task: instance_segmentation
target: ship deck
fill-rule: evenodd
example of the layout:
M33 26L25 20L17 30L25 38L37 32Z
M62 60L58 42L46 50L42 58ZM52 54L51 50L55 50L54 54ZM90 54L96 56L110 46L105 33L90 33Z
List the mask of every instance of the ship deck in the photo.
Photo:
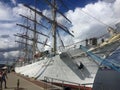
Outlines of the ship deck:
M32 78L28 78L21 75L17 74L13 72L12 73L8 73L7 76L8 76L7 83L7 88L4 88L4 84L4 82L2 86L3 88L1 89L0 90L61 90L61 88L57 86L53 86L52 84L52 86L49 84L41 81L37 81Z

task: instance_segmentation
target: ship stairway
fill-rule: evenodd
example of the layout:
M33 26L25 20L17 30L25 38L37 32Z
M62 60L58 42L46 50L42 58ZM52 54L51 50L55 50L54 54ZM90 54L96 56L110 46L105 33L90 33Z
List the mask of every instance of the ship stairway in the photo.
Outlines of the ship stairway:
M70 50L67 50L67 54L68 54L70 58L77 58L81 57L82 53L85 53L83 51L78 48L76 49L72 50L74 49Z

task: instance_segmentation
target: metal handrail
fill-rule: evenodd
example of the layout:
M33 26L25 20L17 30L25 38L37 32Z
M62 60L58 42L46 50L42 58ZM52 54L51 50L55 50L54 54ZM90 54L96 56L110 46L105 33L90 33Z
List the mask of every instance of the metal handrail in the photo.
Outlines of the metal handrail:
M64 85L66 81L66 83L71 83L73 85L77 85L79 90L80 90L80 86L86 87L88 85L93 85L93 83L86 83L82 84L74 82L72 82L64 80L54 78L46 76L45 75L44 80L47 82L52 83L56 80L62 82L62 88L64 88L64 87L63 83ZM50 81L50 79L51 79L51 80Z

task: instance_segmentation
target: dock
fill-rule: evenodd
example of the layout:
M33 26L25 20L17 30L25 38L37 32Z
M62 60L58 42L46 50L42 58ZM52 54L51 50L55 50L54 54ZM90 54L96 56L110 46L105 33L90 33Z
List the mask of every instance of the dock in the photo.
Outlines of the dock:
M36 85L36 84L31 82L28 80L27 80L24 78L14 73L9 73L7 74L8 78L6 81L7 81L7 88L4 88L4 82L3 84L2 88L3 86L2 90L45 90L43 88L38 85Z
M33 79L34 78L29 78L19 74L17 74L13 72L11 73L9 73L7 74L8 78L6 81L7 81L7 88L4 88L4 84L3 82L2 89L0 89L1 90L61 90L59 87L48 84L42 81L38 81Z

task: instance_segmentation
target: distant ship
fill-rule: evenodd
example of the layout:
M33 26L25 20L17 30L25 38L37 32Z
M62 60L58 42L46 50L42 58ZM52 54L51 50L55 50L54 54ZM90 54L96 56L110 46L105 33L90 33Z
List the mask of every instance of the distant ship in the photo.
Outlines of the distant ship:
M69 46L65 47L61 39L58 31L57 30L57 26L68 34L72 36L73 36L64 25L61 24L56 21L56 14L58 10L57 9L55 0L52 0L52 2L50 2L47 0L47 3L51 6L53 15L53 18L51 19L46 16L40 11L35 8L25 5L24 6L28 8L32 11L34 12L34 20L23 15L21 15L22 17L27 19L27 21L29 21L33 22L34 26L32 26L32 27L28 25L18 24L17 25L26 29L26 32L23 34L16 34L15 36L21 37L23 41L15 41L22 44L24 44L25 48L25 55L23 58L19 58L19 59L16 64L15 68L15 72L18 73L22 74L26 76L34 78L38 80L50 81L51 82L58 85L63 84L69 86L77 86L82 89L83 87L89 90L91 89L92 90L93 84L96 74L98 71L101 65L101 62L103 62L96 59L98 58L93 58L87 54L87 52L91 52L97 55L103 59L100 60L104 60L104 58L106 58L111 55L111 53L115 51L120 45L120 33L112 28L110 26L108 31L110 32L111 36L106 40L102 39L100 43L98 44L97 36L89 39L84 40L86 48L88 49L86 52L82 49L80 47L80 43L76 43ZM41 25L42 27L47 28L47 27L37 22L36 17L37 19L37 15L39 15L43 18L47 20L52 25L52 29L53 41L54 43L51 51L43 51L39 52L37 48L37 43L39 43L43 45L43 46L47 45L50 46L47 43L47 38L45 42L42 42L38 41L38 34L40 34L48 38L49 38L49 35L46 35L38 31L37 30L37 24ZM57 33L59 38L60 38L63 48L60 48L58 53L57 51L56 40L56 35ZM27 34L29 34L28 31L30 31L33 33L32 38ZM112 67L106 64L103 66L106 67L112 68ZM62 16L70 22L64 15L60 13ZM28 40L29 40L34 43L28 43ZM29 52L31 52L33 53L31 53L28 55ZM32 50L30 51L30 48L32 48ZM32 58L32 60L28 59L31 58ZM33 27L34 29L31 28ZM34 57L29 57L32 56Z

